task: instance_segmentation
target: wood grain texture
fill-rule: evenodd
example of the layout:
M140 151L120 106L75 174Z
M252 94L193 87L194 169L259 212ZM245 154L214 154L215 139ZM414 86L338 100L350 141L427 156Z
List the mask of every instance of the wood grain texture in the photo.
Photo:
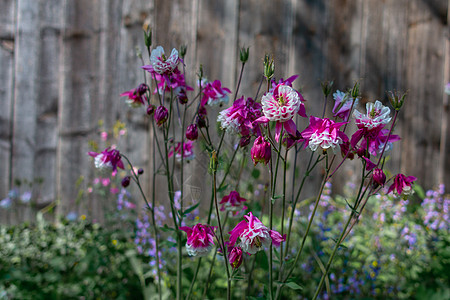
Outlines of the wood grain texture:
M387 165L389 169L418 177L418 182L428 189L441 182L450 187L449 126L449 97L443 93L445 83L450 81L449 0L335 0L277 0L273 1L241 0L208 1L204 0L103 0L57 1L5 0L0 3L0 99L2 106L0 113L0 199L4 198L14 178L34 179L41 176L46 182L41 190L41 202L60 201L58 210L62 215L72 210L82 213L86 210L97 218L102 215L103 205L98 198L85 194L85 203L77 203L80 188L87 189L96 175L91 159L87 155L89 141L96 140L101 147L99 120L103 120L104 128L109 130L118 120L126 123L128 133L117 146L138 166L145 169L143 180L147 192L152 193L150 182L153 156L151 145L153 138L149 120L143 109L135 110L128 108L118 94L143 83L142 61L136 54L136 46L140 49L143 59L148 62L142 31L144 25L153 28L153 48L160 44L168 51L183 44L187 45L186 70L189 85L195 86L195 75L201 63L205 74L210 80L219 79L234 92L239 73L239 47L250 47L250 57L245 69L239 96L254 97L261 79L262 63L265 54L273 54L277 78L300 74L293 87L299 88L307 101L308 114L321 115L324 101L320 89L320 80L334 80L336 89L344 90L352 86L356 80L361 83L362 98L359 109L363 111L366 102L378 99L387 104L386 90L408 90L408 97L395 132L403 137L397 144ZM206 180L207 154L198 153L197 159L185 168L186 175L184 185L202 199L209 199L210 183ZM360 163L356 161L339 173L344 179L334 180L335 186L342 186L348 178L358 178L355 169ZM313 196L320 178L320 170L311 179L304 197ZM158 176L157 193L164 202L167 196L162 176ZM309 157L307 150L299 153L299 166L304 165ZM237 140L227 137L225 145L230 153ZM298 118L298 129L302 130L309 124L307 119ZM209 119L213 124L217 114L222 108L212 108ZM81 175L85 179L81 188L74 185ZM331 116L332 103L329 98L326 116ZM109 206L115 203L115 196L111 196ZM200 198L187 193L188 198ZM2 222L8 217L2 212ZM181 138L178 131L174 139Z

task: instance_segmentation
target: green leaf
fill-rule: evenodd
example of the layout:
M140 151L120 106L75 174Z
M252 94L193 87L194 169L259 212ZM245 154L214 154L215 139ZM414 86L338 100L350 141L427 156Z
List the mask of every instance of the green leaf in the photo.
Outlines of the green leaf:
M164 232L175 231L175 229L173 228L167 226L169 225L165 224L163 224L165 225L159 228Z
M413 190L416 192L417 196L421 198L422 199L426 198L425 197L425 192L423 188L419 185L415 184L414 186L413 184Z
M275 195L275 196L271 198L272 204L274 204L276 200L281 198L285 195Z
M294 282L288 282L284 284L286 286L294 290L303 290L303 287Z
M183 218L185 216L197 208L200 204L200 202L198 202L198 203L192 206L185 210L182 214Z

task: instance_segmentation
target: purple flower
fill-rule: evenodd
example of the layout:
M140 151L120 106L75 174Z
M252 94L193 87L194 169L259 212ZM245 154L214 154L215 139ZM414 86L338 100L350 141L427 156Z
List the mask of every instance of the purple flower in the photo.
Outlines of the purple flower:
M154 118L156 122L159 127L163 125L167 120L168 116L168 111L166 107L161 105L156 110L154 116Z
M378 186L384 186L384 184L386 181L386 176L382 169L376 168L373 171L372 176L373 182Z
M230 211L239 211L242 209L243 203L247 200L244 198L240 197L240 194L236 191L231 191L228 195L224 196L220 202L221 206L220 210L223 211L225 210Z
M148 86L146 84L142 84L138 86L138 88L127 91L119 95L122 97L127 97L129 98L125 102L131 107L135 108L140 106L144 104L147 102L147 98L144 93L148 90Z
M336 147L348 141L348 137L344 133L339 130L341 126L346 123L337 123L327 118L322 119L310 115L310 124L301 134L305 141L305 147L309 147L312 151L316 151L319 146L325 150L329 148L333 148L333 152L336 152Z
M243 96L236 100L231 107L220 112L217 120L221 123L221 127L229 131L233 131L240 134L244 137L254 133L256 133L256 128L253 124L255 120L262 116L261 106L262 105L255 101L251 98L247 98L246 101Z
M174 150L172 149L167 156L172 157L175 151L176 161L180 162L183 155L183 159L187 161L193 160L195 157L194 149L192 141L185 141L183 144L183 149L181 149L181 147L182 143L180 142L177 143Z
M197 139L198 137L198 132L197 125L195 124L191 124L187 127L186 132L186 138L189 140L193 141Z
M206 83L202 82L203 92L203 96L201 100L201 106L205 106L207 104L211 106L217 105L228 102L228 94L232 92L228 88L222 87L222 83L218 80L215 80L215 81L211 83L211 82Z
M351 107L356 107L357 104L359 99L357 98L354 100L348 93L344 93L338 90L333 94L334 101L335 99L335 104L333 110L333 115L347 122Z
M393 183L389 188L388 193L390 193L395 190L395 192L399 195L409 195L413 193L412 186L413 182L418 179L414 176L410 176L406 177L405 175L399 173L396 176Z
M187 253L191 256L205 256L210 252L214 245L214 227L208 225L204 225L199 223L192 227L183 226L178 229L185 231L187 234L187 240L186 247Z
M239 247L230 247L228 250L229 254L229 262L233 269L237 269L242 264L243 258L243 252L241 248Z
M118 167L119 168L124 169L124 165L121 159L121 156L119 151L115 149L110 150L110 147L109 147L100 153L92 152L88 152L88 154L94 158L95 167L101 170L110 169L112 169L114 173L115 172L116 172Z
M265 140L263 136L259 136L255 141L253 146L251 150L251 157L255 165L260 162L266 164L270 161L271 157L271 144Z

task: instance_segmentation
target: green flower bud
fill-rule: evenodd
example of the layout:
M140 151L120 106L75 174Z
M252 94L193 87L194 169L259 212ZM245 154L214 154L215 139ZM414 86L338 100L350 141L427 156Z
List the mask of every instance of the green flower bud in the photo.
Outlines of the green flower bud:
M249 48L247 47L248 48L243 47L242 49L241 47L240 54L240 59L242 63L246 63L248 61L249 53Z
M269 80L273 77L274 73L274 63L273 58L266 54L264 60L264 76Z
M330 94L332 90L333 82L334 81L323 81L325 82L321 82L321 85L322 91L325 97L328 97Z
M395 91L388 91L387 94L389 100L393 108L398 111L402 106L405 100L407 92L403 93L399 92L394 90Z

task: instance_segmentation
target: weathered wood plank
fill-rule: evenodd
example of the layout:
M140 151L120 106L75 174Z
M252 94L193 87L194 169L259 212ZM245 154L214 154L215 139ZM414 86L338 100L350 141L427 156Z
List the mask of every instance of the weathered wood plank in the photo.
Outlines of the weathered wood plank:
M0 10L2 13L0 16L0 104L2 108L0 111L0 125L1 129L0 134L0 198L3 199L8 193L11 183L11 153L12 147L11 143L12 135L12 118L14 95L14 61L15 35L16 1L4 1L0 2ZM0 210L0 222L5 223L9 217L7 212Z

